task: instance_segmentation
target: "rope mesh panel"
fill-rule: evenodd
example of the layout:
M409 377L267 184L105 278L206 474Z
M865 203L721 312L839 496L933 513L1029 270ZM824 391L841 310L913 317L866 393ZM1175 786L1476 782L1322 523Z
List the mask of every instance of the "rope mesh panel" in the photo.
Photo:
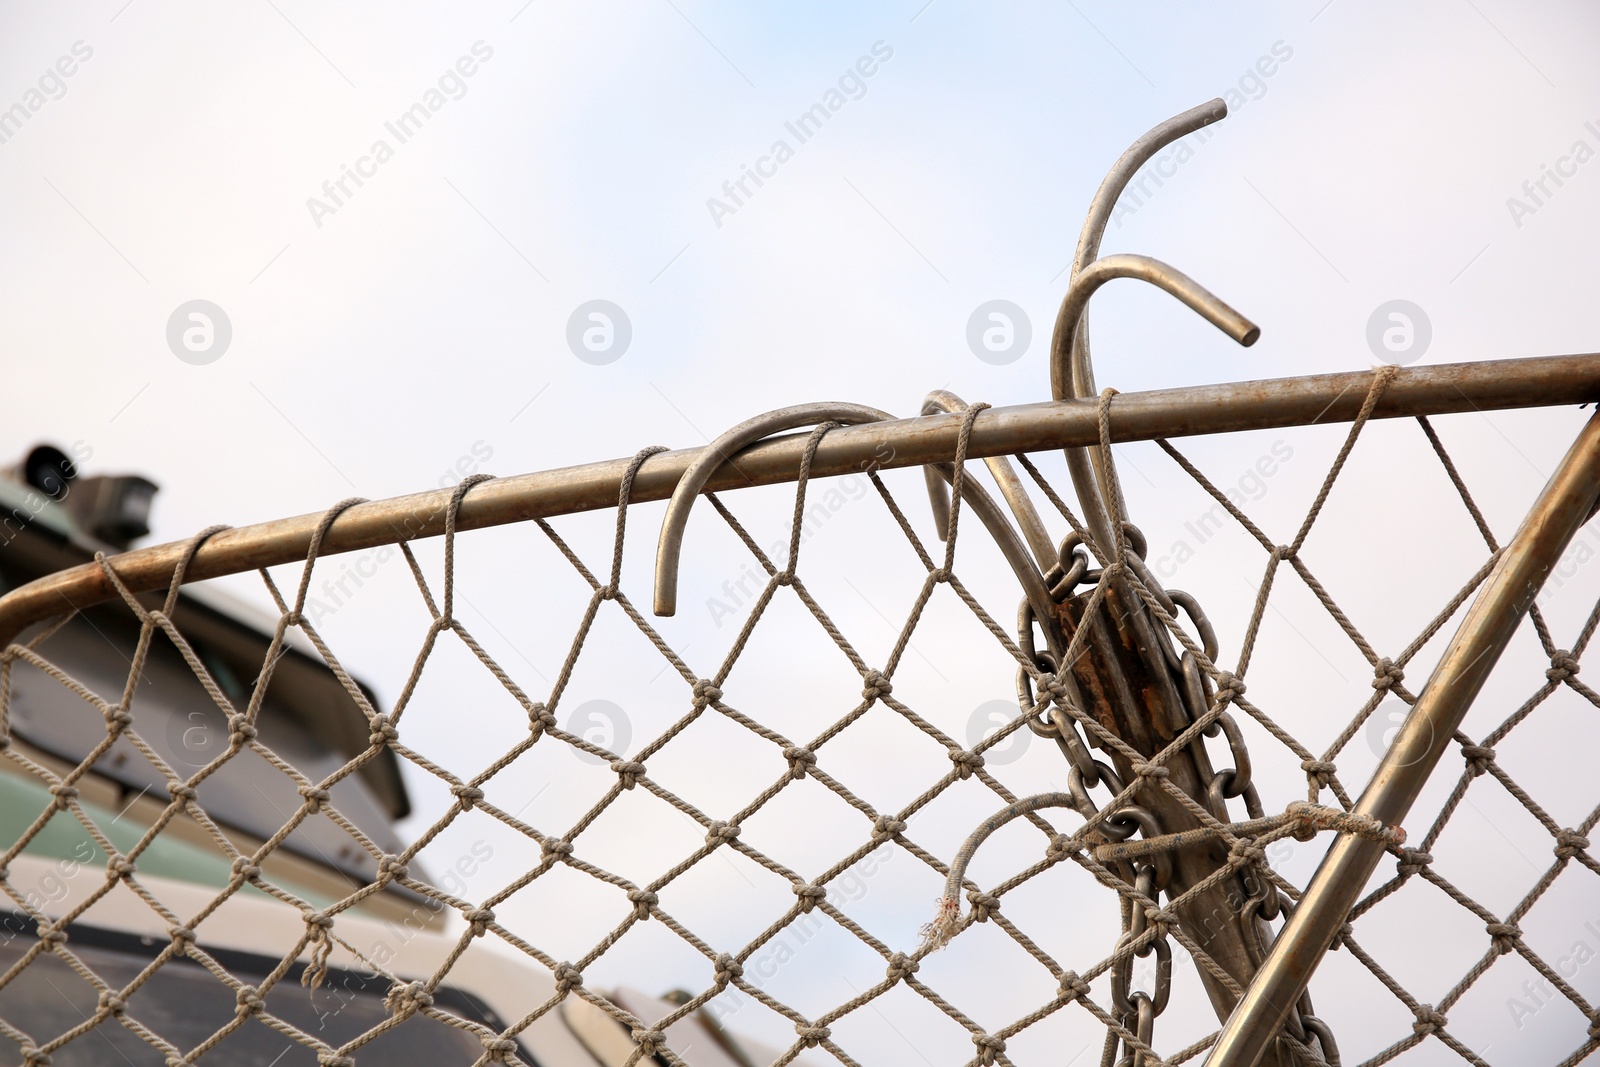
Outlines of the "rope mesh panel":
M125 1028L171 1063L221 1062L211 1051L253 1019L331 1064L363 1063L365 1047L418 1014L475 1037L483 1047L477 1062L522 1063L517 1037L576 999L617 1020L637 1043L629 1062L694 1063L694 1051L675 1048L668 1029L733 990L792 1024L793 1038L774 1063L827 1053L843 1064L862 1064L845 1033L889 996L914 995L967 1034L972 1043L943 1062L1013 1064L1021 1036L1075 1013L1147 1062L1179 1064L1202 1056L1216 1032L1189 1034L1155 1048L1107 994L1114 968L1144 964L1155 941L1171 938L1200 970L1237 997L1240 986L1172 916L1185 899L1245 872L1295 901L1300 890L1266 861L1270 845L1335 829L1383 838L1394 873L1366 894L1337 943L1413 1020L1392 1034L1341 1034L1347 1047L1372 1046L1368 1065L1384 1064L1419 1046L1450 1049L1473 1065L1497 1061L1454 1036L1449 1016L1478 981L1508 956L1524 960L1586 1023L1558 1062L1573 1065L1600 1049L1600 1016L1563 970L1531 948L1521 925L1559 878L1600 874L1588 844L1600 807L1569 828L1552 817L1497 759L1497 748L1563 689L1600 709L1600 697L1579 678L1580 661L1600 620L1600 602L1563 648L1536 607L1529 621L1550 664L1543 681L1483 737L1455 736L1464 766L1430 826L1407 842L1396 828L1358 825L1344 815L1363 782L1341 780L1337 763L1386 698L1415 702L1404 671L1470 597L1501 550L1464 480L1427 419L1417 423L1488 548L1484 563L1408 645L1386 657L1341 608L1302 551L1390 376L1382 372L1291 540L1278 544L1170 441L1158 446L1257 542L1267 558L1231 669L1215 663L1127 562L1128 545L1097 547L1059 492L1027 456L1015 457L1044 497L1094 552L1101 570L1086 598L1085 619L1104 609L1107 583L1120 574L1204 671L1214 692L1210 710L1149 759L1066 699L1064 688L983 605L958 574L958 544L986 536L960 505L966 433L954 458L955 489L946 545L929 548L878 471L866 472L887 517L924 576L886 656L871 659L820 604L801 574L809 463L796 482L787 557L780 567L722 498L707 501L759 567L765 581L726 656L701 676L622 589L631 478L654 449L640 451L621 487L608 566L595 568L547 519L531 524L589 589L559 673L533 692L523 670L497 663L458 614L456 508L484 475L464 480L451 503L440 576L432 578L409 544L399 544L431 621L406 682L387 706L374 704L306 614L322 534L351 500L329 509L291 595L265 570L260 575L279 613L270 647L242 708L172 618L184 580L181 567L161 608L152 608L118 582L115 559L100 562L140 626L122 693L110 700L58 668L43 651L71 615L5 650L0 666L0 730L11 767L48 788L52 800L0 854L0 887L31 926L16 960L0 975L0 993L41 959L55 957L95 991L99 1007L63 1033L37 1032L30 1018L0 1016L8 1056L36 1065L103 1028ZM937 937L917 943L875 933L829 892L879 849L897 847L942 881L951 851L918 843L911 824L952 791L986 790L981 807L1004 810L1022 800L983 757L1053 712L1066 714L1095 747L1125 756L1137 775L1087 819L1039 809L1018 812L1037 831L1037 861L988 886L964 877L964 895ZM1298 578L1373 671L1371 695L1321 752L1292 735L1293 707L1272 715L1246 695L1245 683L1278 589ZM894 681L934 600L961 607L1031 680L1034 706L971 747L896 693ZM562 703L602 617L626 620L660 658L626 669L670 672L687 690L675 721L626 756L560 725ZM525 736L465 778L408 744L406 725L428 663L445 642L458 642L526 714ZM315 781L257 734L264 697L293 628L302 633L368 720L369 747ZM818 719L811 736L786 736L759 709L783 691L735 676L735 667L780 598L792 598L859 677L859 701ZM1446 827L1478 791L1500 788L1547 832L1552 860L1512 908L1497 914L1439 872ZM1303 769L1307 790L1277 811L1223 819L1166 780L1166 760L1214 731L1235 708L1279 744L1252 755ZM1472 919L1481 953L1453 985L1417 995L1393 976L1394 961L1358 935L1385 902L1425 885ZM170 642L228 724L228 747L188 774L141 735L139 682L157 640ZM750 974L751 963L795 929L815 930L819 921L880 961L882 978L822 1010L800 1010ZM455 797L400 853L387 853L333 804L329 791L387 751ZM340 932L341 921L396 885L454 916L454 946L432 974L396 973ZM702 935L667 907L673 892L707 866L737 858L788 885L794 899L737 943ZM685 798L687 784L653 768L695 741L705 719L744 732L786 768L741 806L709 811ZM694 984L665 1018L640 1018L584 976L628 950L630 930L656 923L704 961ZM12 693L18 671L40 672L105 717L105 738L64 774L11 743ZM501 806L493 795L521 756L548 745L567 746L604 764L616 779L575 822L554 826ZM1052 993L1011 1001L1002 1021L935 986L927 957L947 942L955 955L978 924L1007 941ZM469 815L495 820L526 844L522 873L493 892L468 900L411 871L421 852ZM594 826L613 808L647 795L692 821L703 842L645 880L623 876L588 854ZM459 961L489 940L551 977L554 993L496 1029L453 1009L439 999ZM534 926L504 918L515 895L557 877L578 879L626 903L626 915L582 954L558 959ZM207 782L249 750L290 781L303 802L260 847L245 852L200 799ZM296 829L317 817L333 820L376 864L376 877L339 899L314 901L262 872ZM928 739L915 753L926 785L893 811L876 807L829 768L863 722L889 718ZM131 847L119 847L78 794L92 767L120 741L131 745L165 780L166 806ZM274 988L319 984L334 966L380 975L387 1016L357 1036L337 1043L268 1009ZM245 981L208 940L207 919L248 888L298 912L303 930L266 976ZM1007 896L1042 882L1062 901L1103 888L1145 919L1143 932L1094 944L1030 934L1007 912ZM132 980L112 982L81 955L69 931L114 891L135 894L169 935ZM140 861L180 816L200 826L233 873L204 909L179 913L139 877ZM102 882L63 911L47 911L10 869L56 820L71 820L109 857ZM174 1045L142 1007L138 991L177 959L200 965L237 1000L235 1016L192 1047ZM809 805L817 787L852 811L853 829L828 838L832 863L800 871L780 858L787 849L750 830L788 794ZM1225 843L1230 859L1205 881L1168 900L1126 877L1122 861L1203 839ZM1125 840L1107 829L1118 808L1146 790L1165 790L1202 825L1183 841ZM755 895L754 882L723 878L720 893ZM920 919L931 907L922 897L894 902ZM1069 663L1082 652L1089 626L1074 634Z

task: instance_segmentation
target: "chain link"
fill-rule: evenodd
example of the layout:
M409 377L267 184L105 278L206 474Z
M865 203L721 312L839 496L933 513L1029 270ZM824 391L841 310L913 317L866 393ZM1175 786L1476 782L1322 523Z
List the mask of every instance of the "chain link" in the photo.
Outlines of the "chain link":
M1112 969L1112 1003L1114 1015L1122 1027L1131 1031L1146 1048L1152 1045L1155 1019L1164 1012L1170 999L1172 974L1172 957L1170 941L1164 932L1142 946L1127 952L1114 963ZM1140 897L1154 898L1160 890L1160 878L1155 864L1145 864L1140 867L1133 880L1135 894L1130 908L1124 909L1123 929L1117 948L1120 953L1144 936L1146 931L1145 907ZM1153 952L1156 958L1154 989L1148 992L1132 989L1133 959L1149 957ZM1118 1065L1143 1065L1146 1060L1145 1054L1122 1038L1121 1043L1128 1050ZM1108 1059L1115 1057L1115 1047L1109 1049Z
M1017 668L1017 700L1032 732L1055 739L1068 764L1068 788L1078 813L1087 820L1100 815L1100 807L1088 792L1102 787L1117 796L1125 785L1112 766L1094 758L1068 707L1054 694L1041 718L1036 683L1052 683L1069 669L1038 648L1034 607L1025 599L1018 609L1018 644L1035 671ZM1155 1019L1165 1009L1170 993L1172 948L1165 932L1124 956L1112 967L1112 1000L1118 1025L1149 1047ZM1242 730L1232 715L1224 710L1213 716L1201 735L1226 740L1231 766L1218 766L1200 783L1207 808L1220 822L1231 822L1226 801L1241 799L1251 820L1266 815L1253 779L1253 768ZM1196 598L1184 590L1164 590L1145 563L1146 539L1133 524L1124 524L1128 542L1124 557L1134 577L1172 618L1186 617L1205 660L1215 663L1221 649L1214 627ZM1172 876L1172 853L1161 852L1135 866L1125 862L1117 865L1133 890L1118 945L1119 951L1148 934L1147 900L1158 903ZM1270 945L1270 926L1284 914L1282 895L1263 872L1240 871L1243 904L1240 916L1247 953L1259 967ZM1158 642L1190 724L1210 715L1215 688L1194 651L1164 638ZM1059 605L1100 580L1104 572L1092 566L1080 534L1075 531L1059 542L1057 563L1044 575L1053 600ZM1106 814L1099 826L1107 839L1116 843L1142 833L1148 840L1164 833L1154 813L1141 805L1125 804ZM1312 1014L1308 996L1291 1016L1286 1031L1299 1042L1314 1037L1327 1063L1336 1065L1339 1058L1328 1027ZM1146 1055L1122 1037L1108 1047L1106 1063L1123 1067L1143 1067ZM1153 953L1157 959L1155 990L1131 990L1133 959ZM1197 770L1212 765L1208 758L1196 761ZM1115 1059L1118 1046L1127 1050L1120 1060ZM1192 744L1203 753L1203 742L1198 738Z

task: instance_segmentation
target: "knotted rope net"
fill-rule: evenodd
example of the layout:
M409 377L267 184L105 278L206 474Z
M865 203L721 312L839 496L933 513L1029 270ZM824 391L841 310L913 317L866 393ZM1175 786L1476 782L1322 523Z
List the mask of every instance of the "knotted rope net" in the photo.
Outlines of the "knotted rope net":
M1219 486L1184 449L1162 439L1140 461L1170 461L1204 497L1205 530L1266 557L1254 579L1234 575L1216 641L1205 615L1149 586L1150 568L1178 567L1133 536L1098 546L1045 472L1052 457L1013 457L1075 543L1054 594L1077 605L1067 664L1079 664L1112 580L1125 579L1200 672L1206 708L1152 753L1137 749L1073 699L1062 670L1005 622L1017 594L963 502L966 432L947 469L955 489L942 547L910 504L919 472L864 469L845 516L804 464L789 494L788 543L761 541L740 493L710 494L696 536L725 527L714 556L691 558L685 582L733 574L693 633L720 632L725 613L743 620L722 649L678 647L627 593L647 571L629 501L637 454L612 511L458 535L454 514L483 475L456 488L441 544L397 542L412 589L411 617L373 620L384 645L418 642L409 671L370 690L355 681L375 646L342 660L318 612L322 536L350 500L330 508L289 591L281 573L259 572L277 619L256 679L231 683L175 623L184 568L159 606L126 590L112 558L99 561L138 625L119 692L75 678L53 658L75 615L32 632L0 656L0 744L10 771L49 793L0 855L0 885L11 903L0 989L0 1059L28 1064L110 1061L108 1041L134 1063L227 1063L239 1030L270 1027L292 1063L390 1063L382 1041L425 1019L472 1039L459 1063L524 1063L540 1025L599 1012L634 1043L626 1062L697 1063L677 1024L700 1017L773 1045L773 1063L1196 1063L1217 1033L1209 997L1238 998L1242 987L1183 909L1221 887L1262 954L1334 830L1383 839L1390 856L1339 938L1277 1052L1288 1062L1464 1061L1576 1064L1600 1048L1592 959L1600 938L1571 917L1600 919L1589 838L1599 818L1593 777L1574 773L1559 732L1600 706L1579 668L1600 617L1600 600L1561 634L1538 607L1456 742L1462 763L1443 766L1404 829L1364 823L1347 814L1379 752L1374 725L1417 698L1410 687L1501 550L1495 533L1431 422L1383 424L1383 440L1425 445L1479 547L1449 555L1450 595L1403 641L1392 617L1360 619L1319 576L1364 552L1382 569L1381 539L1444 525L1444 516L1383 516L1340 478L1362 452L1373 406L1389 378L1380 372L1348 432L1320 428L1305 454L1343 433L1301 519L1281 542L1245 511L1250 495ZM366 717L367 745L315 774L301 752L274 749L261 715L294 632ZM143 677L176 664L195 678L227 732L225 747L190 767L144 727ZM77 761L44 760L12 728L23 683L57 687L103 724L103 738ZM388 751L421 799L400 847L386 846L338 808L331 794ZM268 870L296 831L320 819L336 825L373 873L336 894L312 895ZM301 798L271 837L251 838L209 809L206 795L253 753ZM381 896L418 903L449 948L423 972L355 932ZM84 793L112 751L135 751L158 779L136 833ZM227 872L198 908L142 869L181 825ZM74 934L135 899L153 928L142 967L108 971ZM218 918L241 899L295 922L265 974L241 967ZM176 1040L172 1009L142 990L177 971L232 1003L200 1040ZM534 651L472 605L513 569L530 591L522 608L563 643ZM514 963L516 1012L469 1012L445 994L484 955ZM94 843L60 895L18 872L64 828ZM572 710L611 680L635 689L629 733L588 730ZM72 1023L7 1010L7 996L36 968L50 968ZM1222 760L1204 802L1172 783L1169 761L1209 742ZM1319 518L1341 501L1381 531L1376 541L1314 540ZM1201 846L1222 857L1205 880L1163 895L1171 856ZM452 849L478 832L490 843L475 883L451 874ZM383 998L381 1011L358 1019L334 979L355 973ZM1193 816L1182 833L1140 820L1158 793ZM969 736L975 688L1012 707ZM679 989L665 1004L615 992L650 983ZM1534 1059L1499 1032L1538 1034ZM1404 573L1376 582L1411 605ZM1089 750L1132 769L1122 778Z

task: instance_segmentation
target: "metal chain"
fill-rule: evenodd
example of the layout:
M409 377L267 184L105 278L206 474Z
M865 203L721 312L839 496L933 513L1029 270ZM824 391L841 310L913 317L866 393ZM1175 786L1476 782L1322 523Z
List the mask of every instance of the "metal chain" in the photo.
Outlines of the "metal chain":
M1172 971L1171 947L1167 935L1162 934L1120 957L1112 967L1112 1001L1114 1017L1122 1027L1131 1031L1139 1043L1146 1048L1152 1047L1155 1019L1164 1012L1170 999ZM1158 862L1140 865L1134 880L1135 897L1123 912L1123 928L1117 947L1121 953L1144 935L1147 923L1142 897L1154 899L1163 887ZM1156 958L1154 989L1149 992L1131 989L1133 958L1146 958L1153 952ZM1111 1067L1118 1043L1126 1049L1124 1056L1116 1061L1117 1067L1145 1067L1146 1053L1120 1036L1117 1043L1108 1045L1102 1067Z
M1103 787L1116 796L1125 786L1113 768L1095 758L1068 710L1055 698L1040 718L1032 671L1019 666L1016 677L1019 706L1032 732L1055 740L1069 766L1068 788L1085 820L1100 814L1088 790ZM1171 946L1165 933L1120 958L1111 969L1114 1019L1148 1049L1155 1021L1165 1008L1170 994ZM1202 732L1205 738L1225 738L1233 765L1217 767L1203 784L1207 809L1222 823L1232 822L1226 801L1241 798L1251 820L1264 819L1265 810L1252 778L1252 765L1242 731L1232 715L1223 710ZM1125 559L1138 580L1173 619L1186 615L1206 659L1214 663L1220 651L1216 631L1197 599L1185 591L1164 589L1143 561L1148 543L1139 529L1128 523ZM1242 892L1241 922L1247 934L1246 946L1257 965L1264 959L1273 938L1268 925L1285 915L1285 898L1265 875L1246 869L1238 874ZM1117 951L1145 936L1147 925L1145 898L1157 902L1171 874L1171 854L1162 852L1134 868L1121 864L1133 891L1127 899ZM1092 565L1081 534L1075 530L1059 543L1057 563L1045 574L1045 583L1057 605L1068 601L1080 587L1098 584L1103 572ZM1209 714L1215 688L1194 653L1165 640L1159 642L1191 723ZM1314 1015L1308 994L1304 995L1285 1030L1309 1054L1313 1037L1328 1067L1339 1067L1339 1056L1330 1028ZM1154 815L1143 806L1127 804L1106 815L1100 829L1111 841L1123 841L1141 832L1148 840L1164 833ZM1035 631L1038 622L1032 604L1024 598L1018 609L1017 638L1025 657L1039 673L1057 674L1067 669L1048 652L1040 650ZM1107 1044L1103 1067L1144 1067L1146 1054L1120 1034ZM1157 955L1156 988L1150 992L1131 989L1132 959ZM1118 1047L1126 1050L1120 1061L1115 1057Z

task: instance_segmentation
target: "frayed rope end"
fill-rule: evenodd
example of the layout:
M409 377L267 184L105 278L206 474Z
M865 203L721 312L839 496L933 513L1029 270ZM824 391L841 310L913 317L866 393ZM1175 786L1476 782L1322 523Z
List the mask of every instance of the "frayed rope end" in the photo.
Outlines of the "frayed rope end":
M939 900L937 914L934 920L924 925L919 932L922 939L920 949L924 952L936 951L946 946L953 936L960 921L960 906L958 898L944 897Z
M1373 817L1326 807L1307 801L1294 801L1287 806L1285 815L1296 823L1307 839L1320 829L1328 829L1381 841L1396 846L1403 845L1406 840L1406 831L1399 825L1387 825Z

